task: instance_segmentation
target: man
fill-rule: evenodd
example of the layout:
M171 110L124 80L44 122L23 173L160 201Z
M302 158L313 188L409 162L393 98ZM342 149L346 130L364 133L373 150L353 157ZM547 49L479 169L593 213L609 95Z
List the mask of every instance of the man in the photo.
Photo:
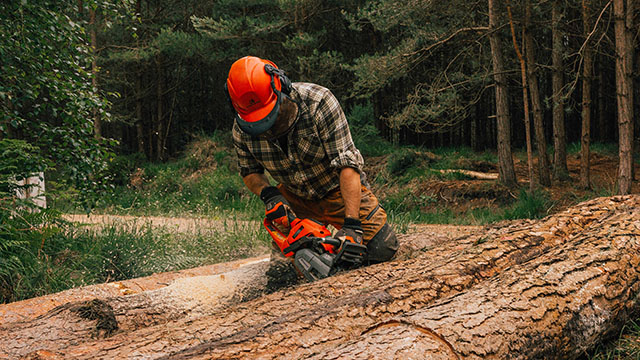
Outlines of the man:
M259 196L265 203L267 215L286 226L287 213L302 218L311 218L339 229L335 237L352 237L354 241L367 246L367 263L383 262L392 258L398 248L396 235L387 222L387 214L380 206L378 200L368 188L363 167L364 162L360 153L353 143L346 118L337 100L329 90L316 84L304 83L292 83L273 62L248 55L236 61L232 66L225 86L233 107L237 113L232 133L242 178L249 190ZM278 278L284 283L297 281L286 270L291 267L290 262L271 261L273 265L269 275ZM272 186L264 173L265 168L280 185Z

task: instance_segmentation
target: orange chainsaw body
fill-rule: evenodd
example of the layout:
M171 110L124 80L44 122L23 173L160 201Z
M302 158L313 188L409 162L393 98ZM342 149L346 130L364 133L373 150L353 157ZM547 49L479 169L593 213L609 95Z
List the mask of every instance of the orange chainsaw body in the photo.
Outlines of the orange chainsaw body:
M263 224L276 244L286 257L290 257L295 254L291 251L284 253L285 249L289 248L294 243L304 237L326 238L331 236L331 233L323 224L312 219L303 219L297 218L290 222L291 229L288 235L283 234L278 227L274 225L272 221L265 218ZM326 251L333 254L335 250L333 245L323 243L322 245Z

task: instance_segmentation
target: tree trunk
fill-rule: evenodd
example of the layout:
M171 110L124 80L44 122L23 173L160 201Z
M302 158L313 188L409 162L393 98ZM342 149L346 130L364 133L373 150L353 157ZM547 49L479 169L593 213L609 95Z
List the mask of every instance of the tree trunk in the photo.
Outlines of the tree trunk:
M515 32L515 28L511 11L510 5L507 5L508 12L513 44L520 64L523 98L523 99L525 130L527 154L529 183L529 191L533 193L535 185L533 166L532 144L531 137L529 111L528 93L527 84L528 84L525 60L519 48ZM523 34L524 36L524 29Z
M157 79L156 90L157 112L157 119L155 136L156 138L156 152L157 160L162 161L164 160L164 145L165 125L164 102L165 81L162 55L158 55L156 59L156 71Z
M139 153L146 154L143 115L143 104L142 81L142 66L138 61L137 68L138 66L135 76L135 101L136 121L135 121L137 140L137 148ZM141 6L142 0L137 0L135 9L136 9L135 15L139 23L142 23ZM139 37L136 37L136 47L140 48ZM151 154L147 154L147 159L150 159Z
M599 138L601 142L609 142L609 130L611 117L607 116L607 97L608 95L605 89L605 78L603 62L602 60L598 60L597 65L598 69L596 70L598 83L597 96L597 117L599 134ZM598 59L601 59L599 56Z
M510 187L516 187L517 181L513 162L511 146L511 130L508 99L508 83L504 68L502 53L499 34L497 32L497 16L494 4L494 0L488 0L490 42L495 85L496 110L497 126L497 144L499 168L499 181Z
M138 152L145 155L145 139L143 119L143 105L142 82L142 75L140 69L136 75L135 82L135 91L136 113L136 118L135 125L136 125Z
M554 168L553 178L559 180L565 180L570 179L567 164L566 135L565 129L564 102L563 88L564 86L564 73L563 54L564 50L563 41L563 33L560 28L560 24L563 18L561 7L559 0L554 0L552 4L552 85L552 108L554 143Z
M98 71L97 60L98 54L97 39L97 35L96 12L93 6L89 6L90 21L89 24L90 34L90 38L92 54L92 63L91 67L92 79L92 86L93 90L97 95L98 89ZM98 109L94 107L92 114L94 122L94 136L98 139L102 137L102 127L101 118Z
M432 346L441 346L459 357L514 358L571 358L594 346L608 334L617 333L631 311L637 309L635 297L640 289L640 229L637 224L640 213L640 195L596 199L538 221L519 221L505 227L491 227L472 235L406 254L409 259L375 265L335 275L329 279L280 291L229 307L204 311L197 315L144 326L144 322L132 329L125 324L110 334L105 328L114 330L122 316L112 315L106 300L70 305L27 322L4 325L0 328L1 348L0 357L14 357L39 349L70 358L83 359L124 358L346 358L407 357L401 354L430 354ZM199 298L201 281L182 285L182 292L165 291L168 300L190 294L196 306L215 304L216 292L209 288L204 289L205 301ZM29 330L63 313L64 336L50 332L29 334ZM142 318L158 309L146 310L143 302L128 314ZM32 343L31 347L20 346L26 342ZM91 340L86 334L94 332Z
M591 87L593 71L593 50L590 41L589 36L591 29L591 12L587 0L582 0L583 26L583 30L585 39L583 56L582 97L582 116L581 139L580 184L581 187L587 189L591 187L590 182L590 142L591 136L590 132L591 124Z
M547 154L547 147L544 130L543 117L543 110L538 83L538 70L535 55L535 47L531 31L531 3L527 0L526 5L525 24L523 28L523 42L525 43L524 50L526 58L527 72L527 77L530 93L531 104L533 115L534 131L537 145L538 155L538 169L540 184L544 186L551 186L551 175L549 162Z
M616 89L618 112L619 142L619 151L618 192L621 194L630 194L632 183L633 152L633 82L632 76L633 54L633 35L632 31L633 19L634 0L613 0L615 22L616 64Z
M477 112L472 118L470 124L470 146L474 151L478 151L480 148L478 144L477 137L477 125L478 121L477 116ZM477 104L476 106L476 111L477 109Z

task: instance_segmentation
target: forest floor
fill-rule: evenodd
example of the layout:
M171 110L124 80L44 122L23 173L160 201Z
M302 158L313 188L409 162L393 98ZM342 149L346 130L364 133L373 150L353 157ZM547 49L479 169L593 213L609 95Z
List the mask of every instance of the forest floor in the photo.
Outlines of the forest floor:
M483 209L498 210L514 202L519 195L519 189L510 189L501 185L494 180L473 179L468 177L461 179L440 179L436 178L416 179L409 184L410 193L415 197L429 198L422 207L423 212L436 212L445 209L455 214L463 214L474 209ZM605 154L592 153L590 157L590 169L591 189L586 189L581 187L579 183L580 175L580 154L568 155L567 164L570 178L563 180L552 180L552 186L543 188L536 184L536 189L542 190L550 203L546 215L558 212L583 201L600 196L611 196L617 194L617 183L618 161L617 156ZM465 169L481 173L497 175L498 171L496 163L481 161L470 161L463 164ZM527 161L514 158L516 174L521 189L528 189L529 181ZM640 164L636 163L632 193L640 193ZM384 159L373 159L374 165L370 166L369 173L375 173L385 166ZM386 185L382 185L377 189L377 193L392 192L396 190ZM537 177L537 159L534 159L534 171Z

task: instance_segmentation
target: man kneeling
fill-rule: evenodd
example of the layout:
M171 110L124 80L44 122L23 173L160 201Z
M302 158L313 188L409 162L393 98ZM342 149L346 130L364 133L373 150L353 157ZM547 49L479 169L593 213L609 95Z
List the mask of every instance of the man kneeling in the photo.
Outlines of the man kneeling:
M226 88L233 107L237 113L232 132L234 146L238 157L240 173L246 186L264 201L267 214L287 214L299 218L311 218L339 229L334 238L350 237L354 242L365 245L367 249L365 264L387 261L393 257L398 247L396 235L388 223L386 213L369 187L363 170L364 160L353 142L347 121L339 102L328 89L312 83L292 83L273 62L248 55L236 61L231 67L226 83ZM292 263L286 260L279 249L272 256L272 264L268 276L282 285L298 282ZM271 187L265 173L265 168L279 184Z

